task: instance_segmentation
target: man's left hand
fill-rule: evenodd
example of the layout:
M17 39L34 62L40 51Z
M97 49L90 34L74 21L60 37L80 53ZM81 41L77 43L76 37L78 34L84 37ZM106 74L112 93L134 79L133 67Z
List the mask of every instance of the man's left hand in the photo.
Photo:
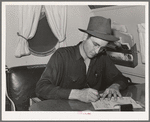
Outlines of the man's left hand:
M121 99L122 96L120 92L119 93L119 89L120 85L118 84L113 84L105 90L101 97L103 98L103 99L107 97L109 101L113 95L115 101L116 99L117 101L117 97L118 95Z

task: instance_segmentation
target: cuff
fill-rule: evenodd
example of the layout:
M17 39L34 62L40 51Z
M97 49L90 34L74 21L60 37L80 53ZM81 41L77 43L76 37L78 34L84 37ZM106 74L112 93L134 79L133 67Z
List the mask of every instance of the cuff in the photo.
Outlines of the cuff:
M58 91L57 94L59 97L59 98L64 99L68 99L71 91L71 89L62 89Z
M120 76L115 79L113 85L115 83L120 85L120 88L118 89L122 90L126 89L128 85L128 81L126 77L122 76Z

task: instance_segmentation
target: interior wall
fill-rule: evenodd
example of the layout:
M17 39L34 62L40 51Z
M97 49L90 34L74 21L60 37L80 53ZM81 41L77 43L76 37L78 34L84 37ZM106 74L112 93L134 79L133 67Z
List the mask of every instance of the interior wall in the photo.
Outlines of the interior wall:
M126 25L128 32L132 34L135 42L137 44L137 48L139 51L139 41L137 29L137 24L145 22L145 7L143 6L129 7L125 7L117 9L106 9L108 8L102 9L90 10L88 6L84 6L80 5L81 6L75 6L71 5L69 6L68 7L68 14L66 38L67 44L69 46L74 45L81 41L82 39L83 33L78 30L78 28L86 29L89 21L89 17L92 16L103 16L107 18L111 18L113 22L114 21L118 23ZM14 56L15 52L18 42L18 38L17 34L18 30L18 6L16 5L7 5L6 8L6 65L9 67L19 66L26 65L43 64L47 64L48 61L51 56L51 55L43 57L39 57L32 55L26 56L21 58L17 58ZM145 65L141 63L141 57L139 53L138 56L138 66L134 68L125 67L121 66L117 66L124 74L125 75L131 77L131 79L135 82L141 83L145 82Z
M145 23L145 7L143 6L123 6L121 7L113 7L98 9L93 10L92 12L94 15L95 16L102 16L107 18L111 18L111 20L126 26L129 34L130 33L133 37L133 39L137 46L137 50L140 51L139 38L137 29L137 25L143 23ZM119 70L121 70L124 74L125 75L132 78L134 82L138 82L141 83L145 82L145 66L141 61L141 56L139 52L138 54L138 66L134 67L136 68L132 68L121 66L117 66Z
M25 56L21 58L16 58L14 54L18 43L18 38L17 34L18 30L18 5L7 5L6 8L6 64L8 68L10 67L26 65L43 64L47 64L48 60L50 59L51 55L43 57L38 57L33 55ZM75 6L72 5L68 6L68 11L67 28L66 37L67 45L69 46L77 44L82 38L82 33L77 29L80 28L86 28L89 18L90 17L92 13L90 15L89 12L90 10L88 6Z

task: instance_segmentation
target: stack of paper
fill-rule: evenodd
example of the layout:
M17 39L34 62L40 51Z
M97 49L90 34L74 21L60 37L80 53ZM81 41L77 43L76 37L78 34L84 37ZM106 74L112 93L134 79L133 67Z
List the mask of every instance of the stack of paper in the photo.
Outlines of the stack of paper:
M142 108L142 106L138 104L130 97L124 97L120 98L118 97L116 102L112 96L111 100L108 100L108 98L102 99L102 98L99 100L95 102L92 102L92 104L95 110L99 110L114 109L119 109L119 105L130 104L132 104L133 108Z

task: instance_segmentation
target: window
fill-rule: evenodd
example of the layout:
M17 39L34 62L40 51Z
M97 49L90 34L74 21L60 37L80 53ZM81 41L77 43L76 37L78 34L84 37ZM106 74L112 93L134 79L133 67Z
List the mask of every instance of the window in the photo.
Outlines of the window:
M29 45L29 49L33 55L40 56L44 56L48 55L54 51L55 51L55 47L58 41L58 40L53 33L50 27L49 26L45 13L44 11L43 14L42 12L40 18L37 28L37 30L34 37L33 38L28 40Z

